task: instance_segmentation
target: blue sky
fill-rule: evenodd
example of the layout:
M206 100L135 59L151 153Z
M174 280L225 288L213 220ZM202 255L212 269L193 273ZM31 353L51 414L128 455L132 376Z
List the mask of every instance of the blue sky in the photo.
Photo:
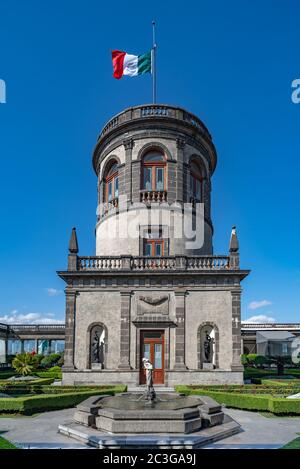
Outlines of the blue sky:
M151 76L113 80L110 49L119 49L138 54L151 48L151 20L156 17L158 50L158 102L182 106L197 114L210 129L218 152L218 166L213 178L214 251L220 254L227 253L231 226L236 223L239 235L242 267L253 270L244 282L243 317L264 316L281 321L299 321L300 268L298 247L299 233L299 142L300 106L291 102L291 81L300 77L299 44L299 2L291 0L218 1L120 1L108 2L72 0L26 0L0 0L1 27L0 79L6 80L7 104L0 104L1 206L0 320L31 322L64 320L64 285L55 272L66 267L68 241L72 225L77 227L81 255L93 255L95 250L96 177L91 167L91 155L98 134L107 119L124 108L151 101Z

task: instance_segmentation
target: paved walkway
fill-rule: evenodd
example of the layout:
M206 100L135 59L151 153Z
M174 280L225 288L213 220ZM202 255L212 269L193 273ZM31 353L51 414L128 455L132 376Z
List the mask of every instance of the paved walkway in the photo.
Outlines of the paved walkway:
M278 448L295 438L300 431L300 417L287 417L267 418L257 413L232 409L226 409L226 413L240 423L243 429L241 433L207 446L206 448L219 448L223 449L232 448ZM34 417L24 417L0 418L0 434L4 437L22 447L34 449L39 448L72 448L87 449L86 446L56 432L59 423L63 423L71 420L75 409L67 409L65 410L55 411L44 413Z
M206 448L225 449L269 449L278 448L297 437L300 432L300 417L265 417L255 412L244 411L235 409L225 409L225 412L238 422L239 422L243 430L242 432L207 446Z

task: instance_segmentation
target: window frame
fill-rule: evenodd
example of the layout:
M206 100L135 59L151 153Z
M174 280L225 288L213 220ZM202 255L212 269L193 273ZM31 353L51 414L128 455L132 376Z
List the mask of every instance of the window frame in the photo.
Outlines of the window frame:
M164 240L163 238L159 238L153 239L144 238L143 247L143 253L144 257L162 257L164 256ZM156 246L159 245L161 246L161 254L158 256L156 254ZM145 249L147 245L149 246L150 244L151 248L151 254L148 256Z
M114 161L109 167L106 171L104 178L104 202L108 202L107 203L111 202L119 197L119 176L118 165L117 161ZM111 170L114 165L116 165L116 169L113 173L108 176ZM110 199L109 197L109 188L111 183L112 193L112 195ZM117 191L116 188L116 181L117 183Z
M195 202L201 203L203 199L203 182L204 178L202 170L200 166L197 161L193 159L190 163L190 191L191 199ZM200 198L197 197L197 183L199 183L200 189L199 187L200 193ZM198 174L195 170L194 171L192 166L193 164L197 167L198 171Z
M167 183L167 172L166 170L167 166L166 159L164 154L161 150L151 149L146 152L143 157L142 162L142 190L152 192L161 192L166 191ZM152 152L156 152L161 157L162 161L145 161L146 157ZM157 169L163 169L163 175L162 179L163 187L160 189L157 188L157 179L158 181L157 173ZM145 176L145 169L150 169L151 178L150 179L151 189L146 189Z

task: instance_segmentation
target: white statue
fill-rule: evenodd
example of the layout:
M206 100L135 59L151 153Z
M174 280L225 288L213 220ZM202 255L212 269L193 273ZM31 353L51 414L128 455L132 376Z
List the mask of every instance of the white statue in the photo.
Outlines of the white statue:
M144 357L142 360L143 361L143 365L146 371L146 383L148 388L151 387L153 387L153 366L149 359Z
M153 365L150 361L149 359L144 357L142 360L144 368L146 371L146 380L147 388L146 399L152 402L156 399L156 394L153 385L153 369L154 369Z

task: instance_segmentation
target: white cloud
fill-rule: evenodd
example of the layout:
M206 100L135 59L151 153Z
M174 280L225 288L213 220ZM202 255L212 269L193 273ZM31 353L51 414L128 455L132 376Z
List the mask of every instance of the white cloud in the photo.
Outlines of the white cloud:
M0 323L13 324L64 324L64 320L53 319L53 313L46 314L48 313L43 314L39 313L19 313L16 309L7 314L0 317Z
M258 316L253 316L249 318L242 321L242 323L248 323L259 324L266 323L271 324L276 323L276 319L273 317L265 315L256 315Z
M49 296L57 296L63 293L63 292L64 291L53 288L48 288L46 289Z
M248 309L253 310L255 310L262 307L267 306L272 304L272 302L268 300L263 300L261 301L253 301L248 305Z

